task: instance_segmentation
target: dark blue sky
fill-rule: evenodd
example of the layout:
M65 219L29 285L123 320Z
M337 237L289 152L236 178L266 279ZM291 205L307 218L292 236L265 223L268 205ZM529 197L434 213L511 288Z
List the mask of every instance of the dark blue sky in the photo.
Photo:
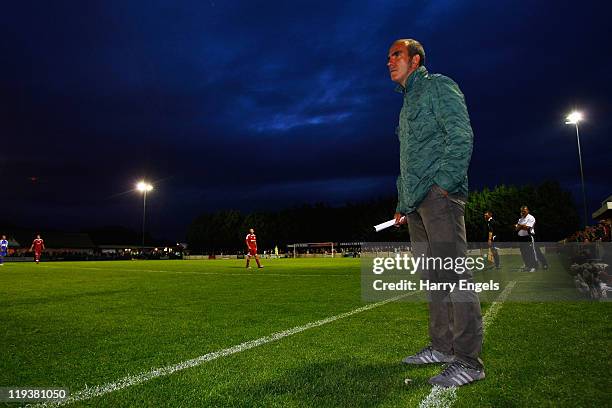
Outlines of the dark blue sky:
M590 213L612 192L611 173L612 62L607 28L611 9L602 2L525 1L519 2L405 1L395 2L107 1L14 2L4 5L0 18L0 155L2 219L28 227L47 226L66 229L116 224L139 228L142 207L138 193L129 190L142 176L156 183L149 198L147 215L153 235L180 239L192 219L201 212L223 208L248 210L285 207L299 203L321 201L335 205L393 194L398 168L398 144L394 131L401 102L385 67L388 47L397 38L418 38L426 49L428 70L453 77L465 93L475 134L475 148L469 175L471 189L503 183L535 183L548 179L557 180L580 200L580 183L575 131L564 123L564 115L577 106L587 116L580 128Z

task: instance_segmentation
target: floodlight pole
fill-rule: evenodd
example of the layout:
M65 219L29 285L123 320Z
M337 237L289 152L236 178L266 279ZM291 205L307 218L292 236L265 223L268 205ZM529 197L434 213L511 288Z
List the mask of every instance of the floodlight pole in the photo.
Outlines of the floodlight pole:
M582 188L583 201L584 215L584 224L586 228L587 222L587 207L585 190L585 186L582 161L581 150L578 121L574 122L576 130L577 141L579 160L581 178Z
M144 254L145 237L146 209L146 204L147 192L153 189L152 185L143 181L141 181L137 184L136 189L143 193L143 205L142 228L142 250Z
M146 205L147 189L144 189L143 194L143 210L142 229L142 250L144 253L145 237L145 231L146 211Z

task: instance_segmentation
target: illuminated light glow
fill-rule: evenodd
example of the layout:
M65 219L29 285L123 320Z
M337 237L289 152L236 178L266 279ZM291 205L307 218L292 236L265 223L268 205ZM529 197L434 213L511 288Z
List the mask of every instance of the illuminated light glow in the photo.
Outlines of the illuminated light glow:
M583 115L581 112L577 111L572 111L566 118L566 124L576 124L583 120Z
M138 190L141 192L148 192L152 190L153 190L153 186L150 184L144 181L141 181L137 183L136 188Z

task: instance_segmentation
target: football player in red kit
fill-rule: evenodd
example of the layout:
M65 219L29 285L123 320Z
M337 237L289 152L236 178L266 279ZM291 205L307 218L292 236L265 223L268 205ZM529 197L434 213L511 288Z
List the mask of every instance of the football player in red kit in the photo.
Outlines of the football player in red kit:
M249 265L251 256L255 257L256 262L259 268L263 268L260 262L259 255L258 257L257 250L256 237L254 233L254 229L251 228L248 233L245 240L247 247L246 265L247 269L251 267Z
M40 258L43 250L45 249L44 242L39 233L36 238L33 241L31 246L30 251L34 251L35 257L35 261L37 264L40 262Z

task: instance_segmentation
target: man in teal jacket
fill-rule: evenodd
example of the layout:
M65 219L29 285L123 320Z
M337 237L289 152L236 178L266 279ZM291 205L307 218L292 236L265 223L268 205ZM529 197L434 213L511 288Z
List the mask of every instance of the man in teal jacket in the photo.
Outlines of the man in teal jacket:
M407 39L394 42L389 51L387 66L392 80L398 84L396 90L402 94L403 100L397 131L400 143L400 174L397 181L398 201L395 217L397 224L408 223L413 256L465 259L467 250L464 210L468 189L467 172L472 153L473 135L463 94L456 83L449 78L438 74L430 75L424 65L426 52L417 40ZM483 336L480 304L476 293L470 290L460 290L457 285L455 290L429 291L429 332L431 344L402 361L407 364L449 363L442 373L430 379L430 383L444 387L459 386L484 378L484 368L480 356ZM457 283L461 280L472 281L472 271L438 268L421 271L423 279L438 283Z

